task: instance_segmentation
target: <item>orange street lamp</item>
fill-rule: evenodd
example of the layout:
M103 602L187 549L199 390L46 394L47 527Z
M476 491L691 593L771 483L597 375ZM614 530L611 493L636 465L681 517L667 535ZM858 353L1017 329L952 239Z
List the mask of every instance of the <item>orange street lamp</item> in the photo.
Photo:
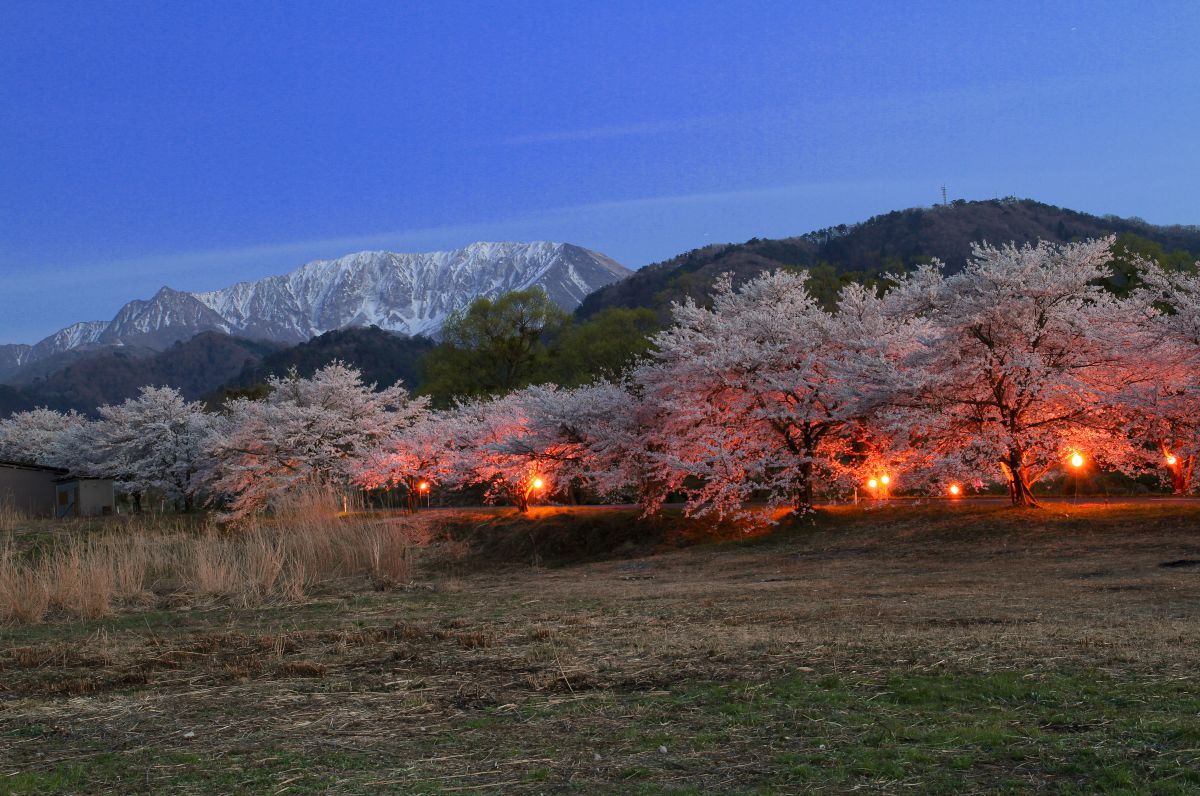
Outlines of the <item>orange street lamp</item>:
M961 492L961 487L957 484L951 484L948 489L949 492L952 497L958 497Z
M868 482L868 487L873 490L878 487L878 482L875 478L871 478Z
M880 482L886 486L890 483L890 477L885 474L880 477Z
M533 492L542 490L544 483L543 479L540 477L534 477L528 484L524 491L523 501L526 507ZM521 511L525 510L523 507Z
M1079 492L1080 471L1084 463L1084 457L1078 452L1074 452L1071 457L1070 460L1071 465L1076 469L1075 486L1075 496L1073 502L1078 502Z
M418 486L418 490L421 492L428 492L430 488L429 482L425 481L421 481Z
M1175 466L1178 460L1175 456L1171 454L1166 454L1166 462L1168 466Z

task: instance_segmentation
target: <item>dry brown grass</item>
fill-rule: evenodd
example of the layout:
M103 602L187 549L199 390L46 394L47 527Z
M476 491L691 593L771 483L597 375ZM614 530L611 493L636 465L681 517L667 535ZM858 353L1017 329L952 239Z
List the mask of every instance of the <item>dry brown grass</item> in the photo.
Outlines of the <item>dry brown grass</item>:
M43 577L33 568L18 561L9 548L0 549L0 617L23 623L40 622L49 608L50 596Z
M25 523L28 518L14 506L11 495L5 494L0 496L0 533L11 533L15 531Z
M295 600L334 581L361 579L374 588L390 588L412 579L414 530L402 521L340 516L327 496L304 497L298 506L265 522L229 532L212 527L189 531L170 520L158 523L139 519L89 535L65 535L48 543L19 550L10 540L0 552L0 621L31 623L59 615L88 620L103 617L116 610L152 605L154 593L176 604L181 597L219 599L242 607Z
M560 567L473 567L447 588L438 573L427 573L429 589L332 595L279 612L237 609L172 614L149 623L57 628L17 627L0 663L8 709L0 715L0 745L9 740L7 769L59 774L70 764L83 771L58 790L88 792L125 788L141 792L426 792L585 793L836 792L1093 792L1093 779L1122 765L1136 777L1170 766L1180 794L1192 785L1180 772L1195 757L1196 715L1179 708L1200 663L1200 544L1193 506L1059 506L1038 513L966 506L954 509L834 510L763 539L674 550ZM357 566L366 581L371 555L338 553L320 538L306 541L330 567ZM897 774L878 755L907 743L915 752ZM808 685L769 699L795 676ZM259 554L269 582L278 554ZM1151 790L1137 779L1114 792ZM816 768L791 771L790 754Z

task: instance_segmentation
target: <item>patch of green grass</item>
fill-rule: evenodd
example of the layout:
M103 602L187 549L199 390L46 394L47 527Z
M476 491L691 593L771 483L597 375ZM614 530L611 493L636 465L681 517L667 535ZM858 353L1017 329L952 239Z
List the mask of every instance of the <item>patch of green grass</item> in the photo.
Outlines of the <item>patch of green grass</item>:
M627 695L614 698L621 711L636 715L636 727L624 730L626 763L612 772L629 789L642 782L646 793L676 792L653 785L695 771L696 759L683 751L703 749L705 760L748 763L732 792L786 793L801 789L831 790L913 788L923 793L1055 791L1068 794L1089 792L1182 794L1200 789L1195 738L1200 729L1200 692L1185 683L1110 678L1097 672L1034 674L1020 672L920 674L895 672L881 681L795 675L767 682L704 683L683 687L667 695ZM578 705L551 707L511 720L522 725L526 740L513 754L550 753L537 747L535 728L570 718L585 721L614 707L594 702L581 713Z
M83 760L60 764L43 770L0 775L0 794L16 796L28 794L89 793L101 792L167 794L192 793L275 793L285 781L289 793L327 794L330 787L343 778L343 772L362 772L369 769L369 761L362 756L336 752L299 755L283 750L272 750L268 755L256 752L214 759L208 754L138 750L127 753L103 752L90 755Z

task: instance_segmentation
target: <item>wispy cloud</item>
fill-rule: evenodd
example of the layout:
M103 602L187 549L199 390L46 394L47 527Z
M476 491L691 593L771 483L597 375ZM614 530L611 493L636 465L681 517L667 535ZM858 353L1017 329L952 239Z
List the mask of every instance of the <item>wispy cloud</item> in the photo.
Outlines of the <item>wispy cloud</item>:
M508 146L519 146L574 142L585 142L635 136L650 136L678 132L704 126L718 121L718 117L687 117L677 119L640 122L618 125L609 125L578 129L534 132L512 136L504 139L499 143Z

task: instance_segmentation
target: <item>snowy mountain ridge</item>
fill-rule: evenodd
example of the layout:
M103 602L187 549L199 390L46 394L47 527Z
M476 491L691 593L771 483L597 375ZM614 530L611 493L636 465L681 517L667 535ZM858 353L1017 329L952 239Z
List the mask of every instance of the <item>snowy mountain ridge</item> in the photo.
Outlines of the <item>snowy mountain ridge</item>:
M20 367L53 354L93 345L135 345L160 350L204 331L218 331L252 339L297 343L334 329L372 325L409 335L436 334L449 315L479 296L495 297L509 291L539 286L563 309L573 310L588 293L626 277L630 271L607 256L569 243L479 243L457 250L412 254L368 250L332 260L316 260L288 273L209 292L190 293L163 287L151 299L129 301L110 322L92 321L72 325L33 345L0 345L0 372Z

